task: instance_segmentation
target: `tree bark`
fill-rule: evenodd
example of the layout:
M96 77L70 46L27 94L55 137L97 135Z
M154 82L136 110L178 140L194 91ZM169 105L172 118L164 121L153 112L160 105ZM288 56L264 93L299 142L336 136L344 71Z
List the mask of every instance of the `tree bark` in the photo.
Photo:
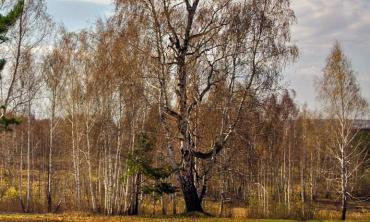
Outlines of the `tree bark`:
M133 190L131 195L129 207L127 211L127 214L130 215L138 215L139 211L139 199L140 179L139 181L140 176L139 174L135 174L133 178L133 182L132 186Z
M161 196L161 207L162 215L166 215L167 214L166 211L165 202L163 194Z
M53 130L54 124L54 102L52 105L52 113L50 121L50 125L49 138L50 139L49 144L49 152L48 175L47 194L47 209L48 213L52 212L52 202L51 189L52 171L52 152L53 148L54 128Z
M96 203L94 190L93 186L92 175L91 156L91 152L90 137L89 133L90 129L90 128L88 125L88 123L86 123L86 135L87 151L87 155L88 161L87 159L88 169L89 183L89 187L90 191L92 208L93 212L96 212Z
M347 203L347 173L346 158L345 158L346 156L344 151L344 147L342 147L341 152L341 170L342 178L341 176L342 182L341 180L342 197L341 216L341 220L345 220L346 219Z
M341 216L341 220L346 220L347 203L346 196L343 192L342 199L342 209Z
M203 208L202 208L200 199L198 196L197 190L194 184L194 180L193 173L191 168L187 168L182 171L180 177L181 190L182 190L185 202L186 207L186 211L187 213L194 212L203 212Z
M26 198L26 203L25 210L28 214L30 212L30 208L31 190L31 179L30 168L31 164L30 160L31 150L31 103L32 102L28 101L28 106L27 133L27 179Z
M176 194L175 193L171 195L172 201L172 211L173 215L176 215L177 214L176 203Z

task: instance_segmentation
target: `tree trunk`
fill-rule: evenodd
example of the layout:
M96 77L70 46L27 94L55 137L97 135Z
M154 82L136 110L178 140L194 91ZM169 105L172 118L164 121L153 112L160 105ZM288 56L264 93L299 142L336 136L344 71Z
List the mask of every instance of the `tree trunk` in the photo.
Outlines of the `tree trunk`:
M345 220L346 219L347 203L346 196L343 192L342 197L342 209L341 216L341 220Z
M49 144L49 152L48 175L47 194L47 210L49 214L52 210L52 201L51 190L52 164L52 158L53 140L53 130L54 124L53 126L54 116L54 111L50 120L50 130L49 135L50 139ZM54 104L53 105L54 107Z
M194 184L194 180L193 174L191 168L189 168L184 170L180 176L180 183L183 194L186 207L186 211L187 213L194 212L203 212L200 199L198 196L197 190Z
M301 205L302 215L305 215L305 186L304 171L304 167L303 160L301 160L300 178L301 187L300 191L301 201Z
M177 214L176 207L176 194L175 193L171 195L172 201L172 209L173 215L176 215Z
M152 208L152 215L155 215L156 207L156 200L154 192L152 194L152 201L153 199Z
M167 214L166 211L165 202L163 194L161 196L161 207L162 215L166 215Z
M345 220L346 219L347 203L347 173L346 158L345 158L346 156L344 150L344 148L342 148L341 153L341 174L342 182L341 180L342 197L341 216L341 220Z
M72 111L71 129L72 145L72 157L74 172L75 185L76 205L77 209L80 209L80 178L79 165L78 150L76 146L76 141L78 141L75 137L76 131L75 133L74 116L74 111Z
M222 189L221 194L221 202L220 202L219 215L218 213L219 217L222 217L223 216L224 206L225 199L224 195L224 191Z
M129 207L127 211L127 214L130 215L138 215L139 211L139 199L140 179L139 181L140 176L139 174L135 174L135 175L133 178L133 184L132 189L133 187L133 193L129 196L131 196L130 201Z
M21 134L20 151L20 164L19 171L20 169L19 186L19 198L21 207L23 212L25 212L25 208L22 196L23 188L22 190L23 184L23 150L24 134L22 130Z
M26 199L26 203L25 210L28 214L30 212L30 208L31 190L31 183L30 166L31 144L31 104L29 100L28 105L28 110L27 129L27 180Z
M87 159L88 168L89 184L89 185L91 200L92 208L93 212L96 212L96 203L94 190L93 185L91 161L91 151L90 138L89 133L90 129L87 123L86 126L86 134L87 152L88 161Z

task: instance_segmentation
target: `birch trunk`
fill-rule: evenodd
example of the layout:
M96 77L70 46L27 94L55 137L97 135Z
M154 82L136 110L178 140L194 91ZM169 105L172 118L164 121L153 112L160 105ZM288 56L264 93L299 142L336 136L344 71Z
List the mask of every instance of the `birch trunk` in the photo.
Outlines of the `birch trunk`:
M91 199L91 203L93 212L96 212L96 203L94 189L92 179L92 175L91 158L91 153L90 136L89 132L90 130L87 122L86 124L87 129L86 136L87 154L88 173L89 177L89 186Z
M30 212L30 208L31 190L31 183L30 166L31 162L30 158L31 152L31 103L32 102L28 101L28 110L27 129L27 180L26 197L26 201L25 210L28 214Z
M53 148L54 132L54 120L55 104L52 104L52 113L50 121L49 142L49 147L48 166L48 173L47 192L47 205L48 209L47 210L49 213L52 212L52 197L51 192L52 174L52 152Z

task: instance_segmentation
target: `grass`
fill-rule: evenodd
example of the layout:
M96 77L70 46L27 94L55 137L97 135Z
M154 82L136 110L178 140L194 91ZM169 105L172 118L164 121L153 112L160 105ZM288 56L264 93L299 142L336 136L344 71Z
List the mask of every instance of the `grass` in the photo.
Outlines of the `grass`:
M0 221L21 222L61 221L66 222L118 222L147 222L151 221L158 222L168 222L172 221L177 222L189 222L193 221L206 222L286 222L294 222L297 220L261 219L245 219L256 216L245 207L225 206L224 216L229 218L208 217L199 215L190 216L178 215L174 217L171 215L163 216L159 215L161 211L159 202L156 205L155 216L150 215L153 211L152 201L142 202L140 210L144 215L138 216L107 216L83 212L66 212L58 214L34 214L12 213L0 213ZM339 221L340 216L340 212L336 209L330 205L321 205L322 209L317 209L314 214L314 218L319 220L310 220L311 222L320 221ZM370 207L364 206L360 209L351 209L347 214L349 221L353 221L370 222ZM212 215L218 215L219 205L218 203L211 201L204 201L204 209ZM182 200L179 200L177 204L178 210L177 212L182 212L184 205ZM172 213L172 207L170 203L167 207L167 213ZM5 210L4 206L0 205L0 210ZM275 216L278 218L284 218L284 216ZM8 203L9 207L14 204ZM19 204L16 201L14 205ZM166 202L171 203L168 199Z
M30 222L39 222L44 221L55 222L59 221L68 222L89 222L91 221L98 222L147 222L151 221L158 222L168 222L172 221L179 222L189 222L193 221L206 222L267 222L294 222L294 220L265 219L251 219L233 218L235 219L227 218L203 217L190 217L178 216L174 217L168 216L110 216L112 217L95 215L72 213L67 214L0 214L0 221L17 222L29 221ZM353 220L351 221L370 221L370 220ZM334 220L325 220L328 221L336 221ZM313 222L316 220L311 220Z
M2 214L0 217L0 221L7 221L11 222L26 221L35 222L48 221L79 222L89 222L91 221L98 222L147 222L151 221L158 222L165 222L169 221L182 222L201 221L208 222L222 222L220 221L231 222L237 221L244 222L289 222L294 220L277 220L259 219L261 220L253 219L237 219L223 218L201 217L185 217L179 216L175 217L157 216L151 217L153 216L110 216L112 217L104 216L85 215L73 214L16 214Z
M367 210L363 212L354 211L356 212L351 211L347 212L347 219L348 217L350 221L365 221L370 222L370 211L367 211ZM340 218L340 212L336 210L320 210L315 214L315 218L329 219L331 219L326 221L335 221L336 218Z

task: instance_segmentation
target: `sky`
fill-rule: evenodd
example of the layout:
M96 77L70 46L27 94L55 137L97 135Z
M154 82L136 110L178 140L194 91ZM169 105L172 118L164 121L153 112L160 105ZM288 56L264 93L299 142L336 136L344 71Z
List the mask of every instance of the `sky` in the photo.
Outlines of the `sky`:
M300 51L300 56L297 62L288 66L284 71L285 80L287 87L296 91L296 100L300 105L307 104L311 110L320 109L320 105L316 100L317 97L314 82L322 73L326 58L336 40L340 42L345 53L351 61L353 69L356 71L358 80L361 86L362 94L370 103L370 0L291 0L291 6L296 13L297 21L292 28L292 43L296 44ZM114 8L110 0L47 0L48 7L48 11L57 23L63 23L69 30L74 31L92 26L97 18L110 16Z

